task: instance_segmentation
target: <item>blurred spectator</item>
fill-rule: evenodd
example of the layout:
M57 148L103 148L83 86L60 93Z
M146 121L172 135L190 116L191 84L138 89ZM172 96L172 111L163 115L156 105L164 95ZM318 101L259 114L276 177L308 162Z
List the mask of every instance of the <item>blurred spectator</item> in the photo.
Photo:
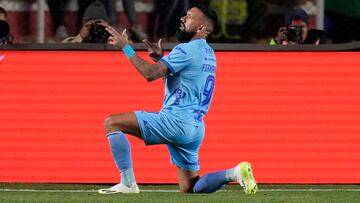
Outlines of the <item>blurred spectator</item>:
M62 39L63 39L69 36L68 35L67 29L64 24L64 13L65 9L70 1L71 0L47 0L47 1L52 19L53 23L53 32L57 38ZM77 0L79 9L78 12L78 23L77 23L79 30L82 25L82 18L87 7L96 0ZM102 0L103 4L106 0Z
M267 5L265 0L212 0L210 4L218 13L220 20L216 33L218 33L217 35L213 35L213 37L219 40L229 42L242 42L251 43L255 42L260 38L264 38L265 21L265 17L267 9Z
M13 38L11 34L10 33L10 26L7 21L7 13L5 9L1 7L0 8L0 44L12 44L13 42Z
M328 37L332 39L333 43L344 43L354 41L354 40L359 41L360 39L360 0L348 0L344 1L334 0L326 0L325 3L327 20L326 21L326 30L328 34Z
M291 10L295 8L303 8L304 3L308 0L264 0L266 4L266 10L264 18L264 27L261 31L261 37L266 38L266 39L270 38L275 35L273 34L278 32L280 27L284 27L285 26L284 21L284 16ZM308 10L303 9L307 12ZM258 14L253 14L256 15Z
M143 39L148 38L147 34L144 32L142 27L138 20L135 9L135 5L134 0L122 0L124 10L130 24L130 28L129 30L131 34L139 40ZM109 24L113 25L118 28L122 30L122 27L119 22L116 7L117 0L100 0L103 4L105 7L110 19ZM79 16L82 17L85 10L91 3L95 1L96 0L78 0L79 4ZM79 25L81 24L79 21Z
M71 0L47 0L47 1L52 19L53 25L53 32L57 38L62 39L63 39L69 36L68 35L67 29L64 24L64 12L66 7L70 1ZM77 0L79 9L78 12L78 22L77 24L79 29L82 25L82 18L86 9L92 2L97 1L95 0Z
M82 20L82 25L78 35L76 36L66 38L62 43L106 43L110 34L104 29L108 25L109 19L106 10L103 4L98 1L91 3L85 11Z
M47 0L47 1L49 8L50 13L52 18L53 26L53 32L57 38L62 39L68 37L68 33L66 28L64 24L64 11L66 7L70 0ZM80 1L82 0L78 0Z
M281 27L278 32L276 38L271 39L270 45L274 45L279 44L283 45L292 44L314 44L319 45L320 41L324 34L324 31L314 29L310 29L309 17L305 11L301 9L295 9L286 14L285 19L285 27Z
M241 39L241 34L243 30L243 26L246 20L248 15L247 6L247 0L213 0L210 2L210 6L217 11L220 20L218 26L215 30L216 35L212 35L212 37L224 41L224 40L228 41L239 40Z

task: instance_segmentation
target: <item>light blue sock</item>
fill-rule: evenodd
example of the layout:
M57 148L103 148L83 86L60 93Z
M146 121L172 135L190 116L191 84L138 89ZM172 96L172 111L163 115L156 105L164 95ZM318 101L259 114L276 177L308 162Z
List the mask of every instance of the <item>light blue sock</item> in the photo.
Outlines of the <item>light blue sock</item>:
M199 179L193 188L194 193L211 193L216 191L220 189L227 183L234 181L233 173L234 169L233 168L227 170L216 172L206 174Z
M211 193L216 191L223 187L223 185L227 183L228 182L225 177L226 171L222 171L218 172L215 172L206 174L199 179L192 190L196 193Z
M113 158L121 174L121 182L125 185L129 187L135 182L134 171L133 173L131 154L131 148L128 140L124 133L120 131L116 131L108 134L107 137L109 141Z
M136 182L135 179L133 168L131 168L121 172L121 183L122 183L127 186L130 187Z
M225 177L228 182L233 182L237 181L237 178L235 174L234 173L235 168L233 168L226 170L226 172Z

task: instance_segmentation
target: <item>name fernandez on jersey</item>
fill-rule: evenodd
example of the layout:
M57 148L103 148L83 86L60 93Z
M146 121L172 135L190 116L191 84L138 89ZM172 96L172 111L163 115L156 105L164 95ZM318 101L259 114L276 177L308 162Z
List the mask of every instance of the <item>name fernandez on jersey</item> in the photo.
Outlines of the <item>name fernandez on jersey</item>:
M211 73L215 73L216 69L216 66L211 64L203 64L202 69L202 71Z

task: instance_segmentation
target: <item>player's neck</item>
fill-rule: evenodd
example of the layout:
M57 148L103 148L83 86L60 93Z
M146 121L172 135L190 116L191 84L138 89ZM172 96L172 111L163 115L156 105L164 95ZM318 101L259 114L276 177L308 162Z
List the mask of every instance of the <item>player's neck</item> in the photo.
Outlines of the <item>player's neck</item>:
M199 39L204 39L206 41L207 36L206 38L206 36L196 35L191 39L191 41Z

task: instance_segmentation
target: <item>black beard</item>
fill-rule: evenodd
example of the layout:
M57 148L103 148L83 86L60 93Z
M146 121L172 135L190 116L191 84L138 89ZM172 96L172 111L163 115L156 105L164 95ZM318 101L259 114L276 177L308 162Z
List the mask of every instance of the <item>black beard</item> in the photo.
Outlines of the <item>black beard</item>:
M190 42L191 39L195 36L196 32L189 32L178 29L176 33L176 36L180 43L185 43Z

